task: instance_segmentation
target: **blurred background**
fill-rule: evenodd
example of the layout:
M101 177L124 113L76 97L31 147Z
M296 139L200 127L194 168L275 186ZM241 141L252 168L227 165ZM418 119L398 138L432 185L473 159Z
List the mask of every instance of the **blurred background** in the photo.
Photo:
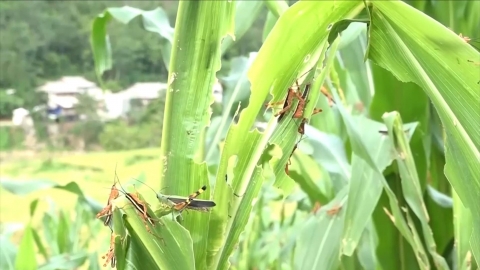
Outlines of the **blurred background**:
M14 269L14 260L19 248L25 226L32 225L35 242L30 244L40 263L47 261L52 265L70 262L64 269L91 268L101 261L101 253L108 250L109 231L93 216L107 199L116 164L118 174L126 183L130 177L154 180L159 178L158 168L168 63L168 59L163 59L161 41L156 33L145 31L140 17L125 25L114 21L109 23L107 31L112 45L114 68L103 75L101 83L96 77L90 40L93 20L110 7L130 6L145 10L153 10L159 7L166 13L170 25L174 27L178 1L1 1L0 6L0 175L2 182L0 193L1 254L0 269ZM263 7L252 26L223 55L223 68L218 77L227 76L232 62L259 49L262 43L263 28L268 10ZM220 114L224 86L225 82L219 80L212 89L215 99L214 112Z
M18 251L30 245L31 251L37 254L39 262L49 261L50 265L70 263L65 269L96 269L101 263L101 254L108 249L109 230L103 230L101 222L93 218L95 212L107 199L115 168L123 181L133 177L143 180L160 178L158 168L167 73L164 56L164 44L157 34L144 30L141 19L135 19L126 25L114 21L109 23L107 31L112 45L113 68L105 73L101 82L96 78L90 39L93 20L107 8L127 5L145 10L153 10L160 6L166 14L170 25L174 27L178 1L1 1L0 7L0 177L3 183L0 192L0 223L1 269L14 269L13 263ZM222 113L222 105L228 98L228 93L239 79L239 73L248 68L247 62L262 45L272 15L266 5L255 10L248 28L223 52L222 67L213 90L216 103L212 105L214 117ZM453 5L454 17L446 1L416 1L411 4L457 32L470 36L464 2ZM358 96L348 101L361 114L371 102L358 102L363 98ZM365 66L347 65L345 72L360 72L353 76L366 77ZM33 229L31 238L21 238L26 225ZM351 52L361 64L364 51L358 49ZM243 93L236 102L248 100L248 82ZM448 193L449 184L445 181L444 191ZM60 269L50 266L41 269ZM286 1L290 5L297 1Z

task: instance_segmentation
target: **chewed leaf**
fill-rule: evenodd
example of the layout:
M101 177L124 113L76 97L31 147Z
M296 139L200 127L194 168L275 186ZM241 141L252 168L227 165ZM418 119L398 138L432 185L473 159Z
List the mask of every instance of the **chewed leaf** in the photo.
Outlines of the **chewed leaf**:
M124 238L124 240L129 242L121 245L126 247L125 258L116 258L119 263L127 258L132 265L141 265L147 269L195 269L193 255L193 244L189 232L179 224L168 216L159 218L149 209L149 214L155 222L151 225L144 222L138 212L125 197L121 197L115 201L115 206L114 211L119 211L124 214L123 224L117 223L119 219L114 219L114 233ZM116 257L124 253L116 252ZM128 231L129 238L124 234Z

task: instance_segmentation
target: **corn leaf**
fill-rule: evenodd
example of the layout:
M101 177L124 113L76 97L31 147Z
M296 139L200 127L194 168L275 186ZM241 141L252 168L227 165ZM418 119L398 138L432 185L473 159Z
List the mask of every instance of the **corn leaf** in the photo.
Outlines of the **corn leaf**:
M393 73L402 82L413 82L421 86L434 105L445 128L446 136L446 159L445 174L453 187L472 214L474 238L478 239L480 234L480 205L477 200L480 193L480 168L478 164L480 157L480 132L478 128L480 96L477 84L480 80L480 73L474 63L480 59L480 53L467 44L463 40L448 29L427 16L422 16L420 12L400 1L373 2L372 24L370 31L370 41L369 58L382 67ZM472 246L473 255L480 260L479 246ZM478 243L472 240L471 244Z
M228 259L244 227L235 225L249 216L250 208L241 206L248 205L256 194L246 195L249 191L256 192L263 181L262 169L256 165L261 158L276 125L277 120L272 118L267 126L265 134L250 130L269 93L270 88L276 100L285 95L285 91L292 85L295 76L300 75L302 69L309 70L304 64L315 65L329 34L328 25L343 18L353 12L355 7L361 6L362 2L341 2L337 3L321 1L322 2L301 2L297 3L287 10L279 19L267 38L250 69L248 74L251 84L251 95L249 101L249 106L240 113L238 124L232 125L227 135L216 179L214 198L215 202L223 202L221 206L217 207L212 215L219 216L219 221L214 216L216 227L210 227L209 237L212 239L211 252L216 254L215 258L209 265L209 269L228 269ZM283 133L286 139L285 146L292 150L296 138L288 134L296 132L295 121L284 121L283 126L290 133ZM324 16L317 16L321 10L332 10ZM226 222L220 223L220 217L232 217ZM230 184L224 181L228 171L228 177ZM233 192L243 197L238 198L232 195Z
M179 224L168 215L159 219L155 226L147 225L152 233L148 232L145 224L133 206L123 195L114 201L114 232L116 236L115 254L118 259L119 268L132 269L137 269L141 268L150 269L195 269L192 239L187 231ZM158 219L149 208L149 214L156 219Z
M204 140L205 128L210 122L211 110L210 106L213 102L212 90L216 77L216 72L220 69L221 49L221 42L224 35L234 35L234 27L235 3L223 1L182 1L179 5L175 27L173 46L169 67L168 88L166 98L162 137L161 154L162 163L159 169L162 173L159 186L169 188L169 193L181 196L186 196L202 186L208 184L208 175L206 164L202 163L204 155ZM209 251L210 240L209 227L217 225L218 220L227 220L226 216L217 217L215 210L212 218L210 214L200 213L193 213L185 217L184 225L190 232L194 240L195 260L195 269L207 269L206 265L213 255ZM218 206L227 202L216 200ZM208 200L208 190L203 198Z
M101 76L106 71L112 69L112 51L107 32L107 24L113 19L123 24L127 24L137 17L141 17L145 30L160 34L162 45L162 57L166 67L168 67L171 51L173 35L173 29L169 23L167 14L159 7L151 11L147 11L127 6L118 8L108 8L102 13L98 15L93 22L90 41L94 57L96 74L100 82L102 82Z
M23 235L18 251L15 261L15 269L19 269L32 270L37 269L37 263L35 253L33 231L33 229L29 223L24 231Z
M397 112L385 114L384 119L389 131L389 136L392 142L392 149L395 154L396 161L399 167L399 172L402 179L401 183L404 197L409 207L420 220L424 238L427 248L434 262L437 269L449 269L449 268L444 258L436 252L436 244L433 238L432 231L428 224L430 219L427 211L419 181L414 158L406 137L401 119Z

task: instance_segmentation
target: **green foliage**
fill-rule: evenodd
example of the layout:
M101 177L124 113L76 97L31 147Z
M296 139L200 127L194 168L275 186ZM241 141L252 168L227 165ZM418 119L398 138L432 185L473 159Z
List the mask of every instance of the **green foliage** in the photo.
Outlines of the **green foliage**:
M34 112L36 111L31 111L30 114L34 123L35 133L36 131L37 140L40 142L48 142L49 140L48 130L47 126L51 120L47 119L47 114L45 109L44 109Z
M101 120L97 113L97 109L98 105L96 101L87 95L80 95L79 102L76 106L76 111L85 118L75 123L71 133L84 140L86 148L91 148L91 146L100 146L106 151L125 150L152 147L159 145L161 138L161 130L163 119L164 98L160 98L151 102L145 107L140 100L132 100L130 106L130 110L127 115L128 121L121 119L111 121L106 123Z
M43 203L37 199L30 202L30 221L24 229L22 239L18 249L9 244L10 238L12 234L12 230L3 230L1 236L3 243L7 244L1 250L1 254L2 258L10 258L6 261L2 260L3 269L57 269L61 267L70 269L78 267L85 264L88 259L91 266L98 265L97 255L95 251L89 255L86 251L94 238L87 237L83 237L83 231L97 231L101 225L90 217L91 215L100 209L99 205L83 194L79 187L76 183L72 182L64 186L59 185L50 181L34 180L28 185L20 184L16 181L2 179L0 185L13 194L24 195L44 189L55 188L61 189L72 193L78 195L78 200L75 210L75 216L70 216L68 211L62 210L58 211L56 204L50 201L48 210L41 217L41 228L34 226L33 219L37 211L38 205ZM37 250L41 256L37 256ZM14 263L15 268L11 267ZM43 232L43 235L38 232ZM15 259L13 263L13 256Z
M96 119L85 119L87 120L80 121L76 123L71 132L73 134L78 138L80 138L84 141L86 150L93 146L99 145L100 140L99 137L102 133L104 128L104 123Z
M163 121L164 112L165 104L165 100L164 96L160 96L159 98L149 102L147 106L131 104L132 109L130 111L128 117L131 123L139 124L144 123L150 123L155 125L159 125L159 129L156 135L161 135L161 125Z
M0 127L0 149L1 151L17 149L22 147L24 140L24 134L23 130L19 127Z
M87 149L94 145L98 145L99 141L99 137L102 132L104 127L104 123L100 119L97 112L98 105L96 100L91 97L87 95L79 95L78 99L78 103L75 107L76 112L84 117L79 121L77 121L71 131L77 138L81 138L84 142Z
M113 151L135 149L157 146L161 140L161 135L159 131L161 126L155 123L150 123L135 125L129 125L125 120L116 120L106 124L102 132L99 136L99 141L102 148L108 151Z
M0 117L11 115L10 105L19 103L29 109L40 104L44 104L45 99L40 99L40 94L33 90L48 80L55 80L62 76L81 74L91 81L95 79L92 51L90 49L89 40L91 21L94 16L109 6L122 6L129 2L133 5L142 8L153 8L158 5L158 1L125 1L61 2L38 1L27 5L25 2L3 1L0 5L0 29L2 36L0 43L0 62L3 71L0 75L0 89L7 89L12 88L16 90L15 102L0 97ZM161 59L160 48L155 35L145 36L143 29L138 25L133 25L126 28L120 25L110 25L109 30L111 38L115 45L116 64L114 69L105 75L105 79L112 90L124 89L135 82L144 81L157 81L161 78L166 78L166 70L164 64L160 61L153 61L152 55L157 55ZM172 17L175 13L176 7L170 3L161 3Z
M116 253L118 257L120 248L125 255L129 258L129 263L136 265L141 265L149 269L193 269L192 240L186 229L176 222L169 216L164 217L157 221L157 226L150 228L152 233L148 233L145 229L145 224L137 217L136 210L131 205L125 197L121 197L116 200L114 205L118 210L114 212L114 219L113 232L118 235L116 243ZM125 256L117 258L119 265L127 265ZM134 233L130 235L127 234L127 228ZM149 212L152 216L154 212ZM149 257L144 255L149 253Z
M418 28L418 21L423 25L438 29L436 39L460 40L430 19L401 3L377 4L368 9L368 18L359 20L343 20L359 13L362 2L300 2L285 10L281 5L271 2L268 7L281 17L269 34L248 72L252 90L248 105L242 110L237 124L230 126L217 170L213 196L218 205L209 217L195 216L186 220L185 226L195 235L209 227L206 264L204 260L205 242L194 245L197 269L225 269L229 267L229 258L249 220L252 201L259 196L261 186L268 183L281 189L286 196L295 190L294 178L309 195L311 207L317 201L328 204L314 216L295 216L302 221L296 234L295 251L287 248L276 252L288 254L292 261L270 261L269 266L276 264L294 268L313 269L324 267L331 269L358 265L373 270L378 263L388 265L386 254L377 262L375 246L380 245L391 245L409 255L410 259L398 265L389 265L389 269L406 266L429 269L433 263L438 269L450 269L446 261L437 250L424 198L430 140L422 140L416 135L408 139L398 114L392 113L383 116L389 135L385 136L378 132L386 126L365 117L365 105L378 121L384 112L399 110L411 123L406 129L413 135L419 122L421 132L428 133L428 97L432 100L451 137L450 148L466 157L465 163L476 162L478 154L473 118L478 116L455 103L460 98L450 95L450 88L443 88L448 77L446 70L440 63L456 57L436 48L425 37L428 28ZM208 111L212 81L209 77L218 70L216 64L219 58L216 45L220 36L231 32L231 10L200 4L180 4L177 20L170 69L169 89L166 101L162 146L162 185L172 186L175 193L184 194L201 183L198 179L207 179L201 163L204 148L199 141ZM283 169L294 144L299 122L284 121L275 126L276 119L271 118L265 132L250 131L270 89L276 101L290 85L293 79L316 65L313 89L318 89L325 83L333 93L337 106L321 115L326 123L314 127L333 133L346 144L344 149L351 160L343 159L338 171L333 170L332 166L323 162L319 172L329 172L331 183L324 188L315 187L318 183L310 183L300 174L287 176ZM367 66L365 71L357 74L351 71L364 68L360 49L347 66L339 65L339 58L351 58L345 49L335 58L340 43L336 36L354 22L369 22L367 52L368 57L403 81L413 81L425 91L426 95L421 93L405 108L400 98L389 104L388 95L393 91L380 88L372 101L373 85L368 81L356 87L352 86L355 81L364 79L372 70ZM473 73L456 74L455 80L469 86L462 95L473 94L472 102L478 99L472 92L474 80ZM316 91L312 91L305 115L310 115L316 102L325 109L327 104ZM400 16L392 22L387 19L400 15L399 9L417 19L408 21L417 32L405 30ZM215 17L224 19L223 27L209 25L212 16L206 16L202 8L226 13ZM400 236L408 245L376 239L374 228L379 228L377 233ZM466 45L459 42L451 47L462 49L465 55L458 54L466 71L468 59L474 59L474 53L465 54ZM383 206L393 224L383 218L378 220L375 209ZM212 147L218 142L227 118L222 117ZM479 173L473 171L473 163L463 170L463 176L470 179ZM471 132L453 132L452 115L456 115L455 122ZM342 47L347 47L359 36L351 31ZM475 189L463 196L470 207L475 207L472 199ZM199 54L197 43L209 46L205 55ZM353 116L346 108L356 105L360 116ZM392 185L390 179L402 179L401 189ZM318 10L334 10L324 16L318 18ZM321 246L311 242L312 235L318 237ZM456 172L447 176L454 184ZM96 51L107 46L97 42ZM191 17L203 23L192 25ZM379 83L392 84L375 76ZM472 239L471 249L474 253L477 248ZM101 65L100 73L111 67ZM382 227L398 229L381 232ZM214 151L210 149L207 155L209 161ZM275 178L273 182L267 181L268 174ZM342 254L351 257L337 260ZM231 100L226 107L227 112L232 106ZM472 141L472 147L461 145ZM99 63L110 58L98 58ZM209 31L216 34L203 35ZM310 74L305 80L313 79ZM381 197L383 191L387 196Z
M7 94L7 90L0 90L0 116L5 117L11 117L12 115L12 111L22 106L23 104L23 100L16 95L14 94Z
M160 159L153 170L158 174L157 187L167 187L170 194L185 196L204 184L208 187L202 198L214 200L217 205L210 213L188 213L180 225L168 215L161 217L162 225L149 228L164 238L165 245L146 231L144 224L123 196L114 201L115 250L119 268L214 269L476 269L480 254L479 177L478 163L480 134L476 128L480 114L474 107L480 98L476 84L479 78L472 60L480 54L445 27L404 3L375 1L365 6L363 1L300 1L289 7L278 1L267 1L269 13L264 35L266 39L258 53L231 61L222 116L211 119L211 89L223 55L228 47L234 48L233 38L221 46L221 40L227 35L244 34L254 18L243 19L241 12L247 10L253 14L261 14L259 3L205 2L184 1L179 4L173 39L162 31L168 16L160 9L145 11L128 7L108 9L95 19L92 34L92 44L98 77L113 66L105 24L112 18L125 23L138 16L147 30L160 34L163 53L171 48L167 98L150 105L145 113L133 111L132 123L117 121L107 125L100 139L105 148L140 147L135 141L148 141L164 120ZM271 93L274 101L281 100L296 78L309 70L313 70L299 81L301 92L309 82L312 89L303 115L311 120L305 128L306 139L298 143L298 129L301 119L292 119L292 112L287 113L282 121L261 110ZM462 16L450 11L447 15L460 25L455 31L472 32L479 11L467 11L477 5L464 2L457 8ZM58 252L67 249L65 235L67 220L60 214L54 230ZM20 258L32 258L32 230L28 226L21 244ZM336 103L331 107L318 90L324 85L332 94ZM29 191L57 186L50 182L39 181L25 188ZM251 129L259 119L267 119L266 130ZM2 181L3 187L10 191L21 189L19 185ZM79 193L74 184L56 187ZM229 116L240 100L244 102L234 116ZM434 9L430 4L412 3L419 8ZM158 125L149 130L142 122L147 120ZM321 114L312 116L314 106L324 110ZM153 217L155 205L147 210ZM285 168L291 162L288 175Z

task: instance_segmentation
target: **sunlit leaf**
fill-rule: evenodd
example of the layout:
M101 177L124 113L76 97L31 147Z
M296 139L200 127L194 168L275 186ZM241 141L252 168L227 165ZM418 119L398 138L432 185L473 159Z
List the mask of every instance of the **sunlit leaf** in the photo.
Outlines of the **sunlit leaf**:
M467 44L457 35L428 16L421 16L420 12L399 1L391 2L374 2L373 23L371 27L371 37L369 58L382 67L390 71L400 80L406 82L414 82L422 88L431 100L435 107L445 128L446 136L446 159L445 174L467 208L471 211L474 224L480 224L480 204L478 204L478 194L480 194L480 168L478 164L480 157L480 131L477 124L480 117L478 83L480 76L474 62L480 58L480 53ZM480 233L480 226L474 226L473 231L477 238ZM480 247L473 247L473 251L476 258L480 258L480 254L475 253ZM470 179L467 184L463 179ZM415 20L408 19L415 17Z
M107 31L107 26L111 19L113 19L123 24L127 24L138 16L141 16L144 28L148 31L156 33L161 37L162 45L162 57L167 68L170 59L173 36L173 29L169 23L167 14L159 7L154 10L146 11L132 7L125 6L121 7L109 8L97 16L93 23L92 28L91 38L90 40L94 57L96 74L100 81L103 73L112 68L112 50Z
M34 241L33 235L32 233L33 229L29 223L25 229L23 235L18 251L15 261L15 269L19 269L32 270L37 269L37 264Z

